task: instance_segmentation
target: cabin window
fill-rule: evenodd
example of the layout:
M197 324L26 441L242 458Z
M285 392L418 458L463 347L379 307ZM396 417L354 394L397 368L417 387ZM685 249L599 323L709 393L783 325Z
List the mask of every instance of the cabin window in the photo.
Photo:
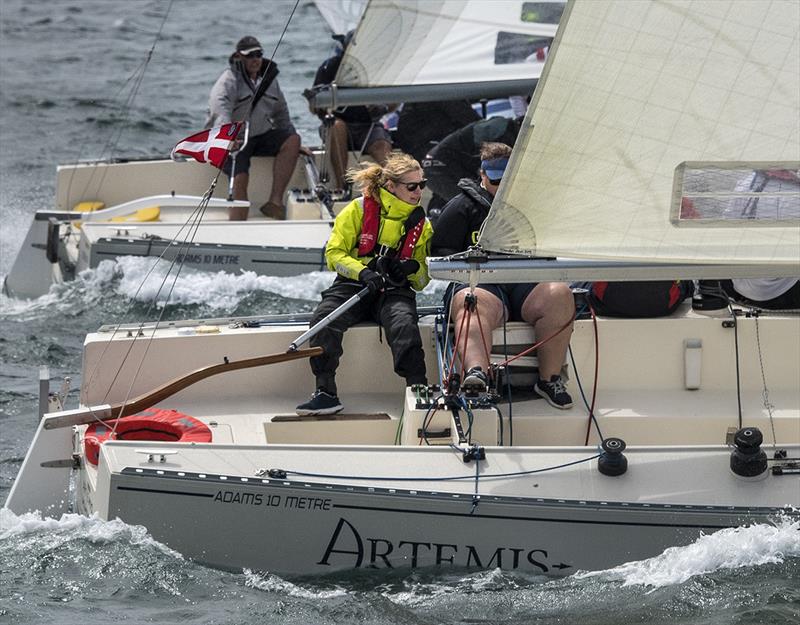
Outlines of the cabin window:
M723 225L778 226L800 225L800 163L753 163L746 165L739 163L687 163L682 164L676 169L674 198L671 214L672 224L679 226L719 226Z

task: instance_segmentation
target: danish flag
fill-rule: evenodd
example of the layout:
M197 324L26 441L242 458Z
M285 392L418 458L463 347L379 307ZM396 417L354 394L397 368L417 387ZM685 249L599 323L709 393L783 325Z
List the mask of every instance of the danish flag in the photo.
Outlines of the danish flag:
M185 160L187 156L202 163L207 162L221 170L223 165L231 150L231 145L245 126L245 122L239 121L212 128L193 135L181 141L175 146L170 155L172 160Z

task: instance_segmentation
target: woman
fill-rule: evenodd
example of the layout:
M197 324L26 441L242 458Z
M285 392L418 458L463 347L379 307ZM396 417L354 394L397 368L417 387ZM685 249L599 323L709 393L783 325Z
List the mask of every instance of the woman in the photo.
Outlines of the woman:
M333 285L324 292L310 323L312 327L365 287L369 289L369 294L313 337L309 345L324 348L323 355L310 359L311 367L316 379L316 390L309 401L299 405L296 410L299 415L335 414L344 408L338 399L335 376L342 352L343 333L354 324L370 318L382 325L392 352L395 372L406 380L407 385L427 383L423 350L417 320L415 291L422 290L429 281L425 259L428 254L432 230L419 203L426 184L420 164L407 154L392 154L383 166L374 164L360 170L350 170L347 177L364 194L348 204L336 218L325 252L328 267L338 273Z

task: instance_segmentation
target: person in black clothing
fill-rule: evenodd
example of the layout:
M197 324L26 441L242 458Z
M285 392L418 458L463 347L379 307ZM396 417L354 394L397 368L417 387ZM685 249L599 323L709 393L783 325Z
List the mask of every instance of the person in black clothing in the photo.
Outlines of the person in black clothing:
M459 355L465 373L462 386L474 390L486 390L492 331L503 323L504 318L514 321L526 321L533 326L538 340L553 336L548 342L538 348L539 378L533 390L556 408L565 409L572 407L572 400L560 375L569 343L575 311L574 300L569 286L563 283L550 282L521 284L482 284L473 291L477 297L476 312L470 318L465 347ZM462 179L458 184L459 194L450 200L444 208L435 228L431 246L431 256L448 256L465 250L474 244L478 232L487 216L511 153L510 146L499 143L485 143L481 150L480 183L468 178ZM465 298L470 292L468 285L452 283L446 292L445 300L456 329L461 327L462 318L466 315Z
M479 154L482 144L486 142L501 143L513 147L521 125L521 120L510 119L502 117L494 117L476 121L448 135L425 156L422 163L432 191L446 201L458 195L460 191L458 184L459 180L466 178L476 179L481 160Z
M327 111L312 109L324 122L320 130L323 137L330 137L329 146L331 161L337 189L344 189L346 184L345 175L348 160L347 156L348 150L366 153L378 163L383 166L392 150L392 143L390 134L377 120L384 114L392 110L392 106L345 106L332 111L332 119L326 119ZM352 38L352 30L342 40L342 44L333 56L327 59L319 66L314 79L314 87L331 84L334 80L347 46Z
M450 134L482 118L478 114L467 100L454 100L452 101L426 102L412 102L404 104L398 115L397 129L394 135L394 145L421 162L425 160L429 152L442 140ZM434 192L426 207L427 216L434 222L447 200Z

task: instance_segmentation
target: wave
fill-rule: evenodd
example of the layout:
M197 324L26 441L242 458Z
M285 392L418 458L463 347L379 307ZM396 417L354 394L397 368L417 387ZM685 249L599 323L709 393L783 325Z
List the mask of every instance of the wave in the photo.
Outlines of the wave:
M631 562L603 571L575 573L574 577L578 579L596 578L602 581L621 582L623 586L646 586L653 589L680 584L692 578L722 571L782 563L787 559L800 557L800 520L781 517L774 525L760 524L734 528L728 528L700 537L691 545L667 548L662 554L649 559Z
M264 276L247 271L236 274L221 272L212 273L191 269L183 269L178 273L171 263L154 258L140 257L119 257L116 261L104 260L95 268L82 271L74 281L52 286L48 293L36 299L24 300L0 296L0 306L6 316L21 318L61 312L74 316L87 309L97 310L98 305L108 315L119 313L123 304L132 303L141 305L134 312L141 313L143 305L150 305L153 309L199 307L200 311L174 311L208 314L263 314L308 311L321 299L321 293L332 284L335 275L331 272L315 272L289 277ZM418 297L419 305L438 305L448 283L434 279Z

